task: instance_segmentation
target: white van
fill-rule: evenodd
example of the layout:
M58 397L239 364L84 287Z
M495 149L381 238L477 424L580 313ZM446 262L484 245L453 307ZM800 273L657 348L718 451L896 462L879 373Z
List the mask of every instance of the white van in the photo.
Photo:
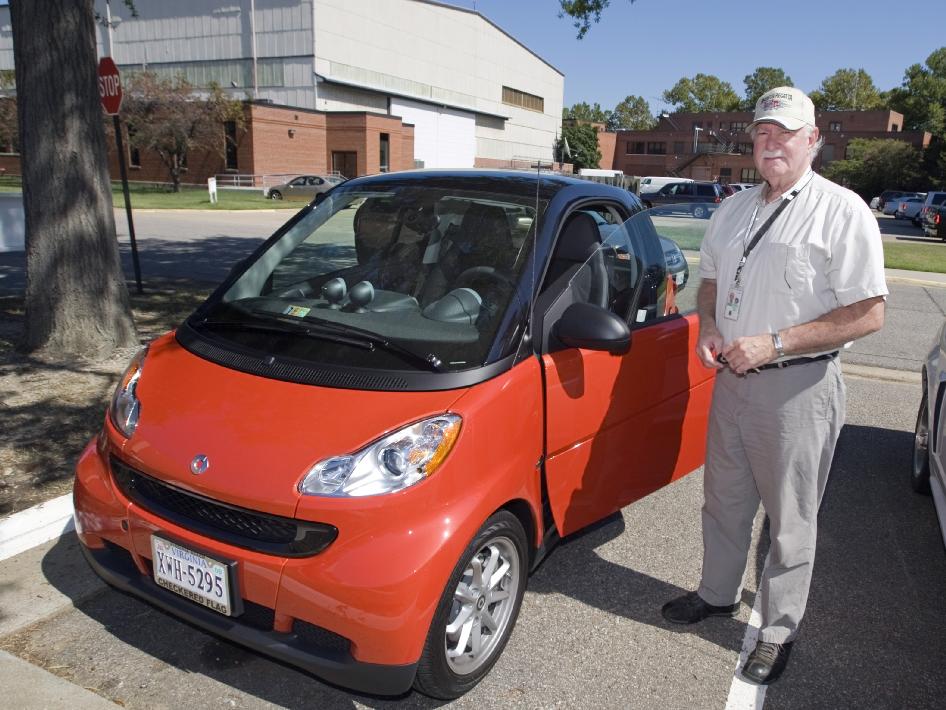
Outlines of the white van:
M672 177L666 176L648 176L640 178L639 193L649 192L653 192L657 191L666 184L674 182L691 182L694 180L687 178Z

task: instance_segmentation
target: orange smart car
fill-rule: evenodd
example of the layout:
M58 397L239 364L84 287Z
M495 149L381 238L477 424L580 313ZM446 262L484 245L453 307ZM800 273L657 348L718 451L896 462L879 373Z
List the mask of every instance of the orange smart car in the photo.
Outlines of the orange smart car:
M461 695L485 675L498 658L514 626L529 573L558 538L593 523L701 465L713 374L695 359L696 317L676 312L678 276L668 273L665 244L635 196L617 188L544 174L422 171L353 179L320 196L260 247L174 332L155 340L132 360L116 391L102 431L78 461L74 495L77 528L88 562L107 582L209 631L344 686L380 694L400 694L412 686L440 699Z

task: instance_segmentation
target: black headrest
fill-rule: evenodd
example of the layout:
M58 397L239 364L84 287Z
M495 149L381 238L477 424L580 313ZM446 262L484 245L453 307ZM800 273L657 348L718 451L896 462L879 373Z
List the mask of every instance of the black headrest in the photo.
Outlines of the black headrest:
M555 252L555 259L577 262L583 262L600 246L601 242L600 232L597 224L593 217L583 212L577 212L569 217L559 237Z

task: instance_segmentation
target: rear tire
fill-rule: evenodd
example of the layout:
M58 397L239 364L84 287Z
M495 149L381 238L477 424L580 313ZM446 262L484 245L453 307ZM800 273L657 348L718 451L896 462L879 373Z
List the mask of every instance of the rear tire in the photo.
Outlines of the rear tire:
M924 390L916 421L912 460L911 486L915 492L927 495L931 493L930 484L930 467L929 444L930 437L928 407L928 396L926 390L926 385L924 381Z
M508 511L500 510L487 520L461 556L450 577L434 615L417 671L414 686L418 691L434 698L446 700L458 697L474 687L489 671L501 655L515 625L525 588L528 569L528 545L526 535L517 517Z
M703 205L695 205L692 209L692 214L694 218L701 219L707 218L709 215L709 210Z

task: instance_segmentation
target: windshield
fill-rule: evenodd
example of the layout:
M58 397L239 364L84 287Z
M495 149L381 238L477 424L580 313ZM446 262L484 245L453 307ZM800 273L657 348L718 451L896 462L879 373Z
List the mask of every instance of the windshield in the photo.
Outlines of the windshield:
M245 348L322 363L381 369L455 371L484 365L504 315L510 307L526 308L516 286L530 247L537 206L543 210L546 203L531 195L403 183L377 188L339 186L255 259L229 289L190 319L189 325Z

